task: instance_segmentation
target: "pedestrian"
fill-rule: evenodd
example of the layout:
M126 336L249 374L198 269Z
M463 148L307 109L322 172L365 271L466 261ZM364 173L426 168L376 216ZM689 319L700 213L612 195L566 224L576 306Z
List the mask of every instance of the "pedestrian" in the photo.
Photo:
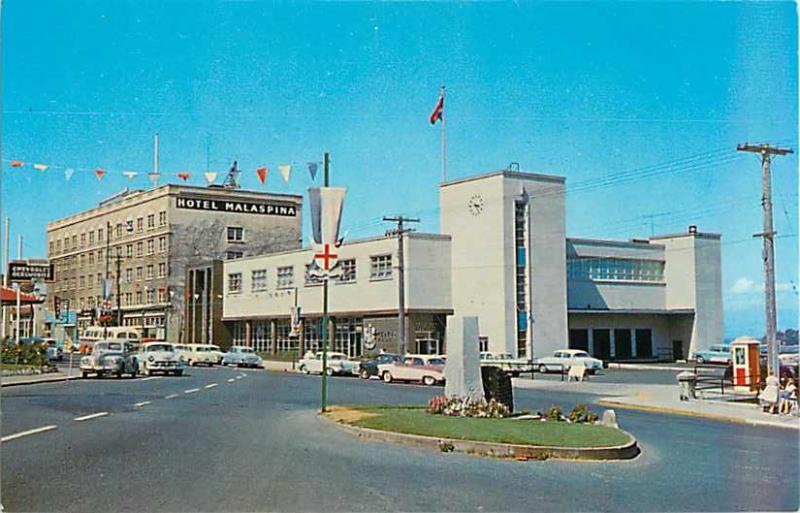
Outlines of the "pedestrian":
M766 378L765 387L762 392L761 396L761 400L764 405L764 411L772 414L777 413L777 409L779 400L779 391L780 383L778 379L771 370Z
M779 409L780 413L790 414L794 403L797 402L797 388L792 377L787 377L785 381L784 386L780 393L780 405Z

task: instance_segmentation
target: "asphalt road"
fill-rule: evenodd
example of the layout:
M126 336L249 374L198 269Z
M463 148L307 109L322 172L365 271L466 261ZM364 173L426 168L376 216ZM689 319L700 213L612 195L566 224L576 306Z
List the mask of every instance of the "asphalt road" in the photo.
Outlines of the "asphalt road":
M2 390L2 436L48 425L58 428L2 443L2 503L7 511L386 511L684 511L791 510L798 509L798 439L796 431L743 426L675 416L617 411L621 426L638 437L644 453L630 462L578 463L551 460L543 462L510 462L453 454L434 453L398 445L362 441L318 419L319 377L217 368L192 370L189 376L154 379L91 380L18 387ZM334 377L330 387L330 403L422 404L443 389ZM591 402L594 397L516 389L516 408L541 409L555 403L568 408L578 402ZM79 421L74 419L104 411L110 415Z

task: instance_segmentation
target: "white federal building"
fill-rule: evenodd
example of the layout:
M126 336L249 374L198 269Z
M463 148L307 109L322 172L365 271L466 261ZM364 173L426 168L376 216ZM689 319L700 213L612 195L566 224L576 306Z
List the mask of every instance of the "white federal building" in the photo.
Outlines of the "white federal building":
M687 357L688 352L706 347L723 339L720 248L720 235L699 232L692 226L684 233L659 236L645 240L617 241L566 238L565 228L565 178L504 170L447 182L440 185L440 234L410 233L404 239L406 346L410 352L435 353L446 351L446 326L449 315L479 317L481 349L533 359L567 347L584 349L605 360L669 360ZM219 295L223 297L222 324L225 332L216 336L263 351L314 350L321 345L322 292L319 280L306 271L313 257L310 248L249 257L222 262ZM329 286L330 339L334 349L354 356L383 349L398 350L398 241L394 235L347 242L337 249L341 273ZM295 304L301 308L301 332L292 334L290 312Z

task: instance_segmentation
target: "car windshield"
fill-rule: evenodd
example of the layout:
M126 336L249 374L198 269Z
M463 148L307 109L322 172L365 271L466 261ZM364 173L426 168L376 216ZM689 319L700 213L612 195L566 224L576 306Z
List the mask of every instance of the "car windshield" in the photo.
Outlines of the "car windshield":
M254 350L251 348L242 348L241 351L243 353L254 353Z
M122 349L122 344L117 342L113 342L108 344L106 349L110 351L121 351Z
M432 358L428 360L428 365L445 365L445 363L443 359L439 358Z
M588 353L584 352L580 351L582 352L575 352L574 355L575 358L587 358L589 357Z
M147 346L146 351L150 352L161 351L165 351L169 352L173 351L173 346L169 344L153 344L155 345L151 345Z

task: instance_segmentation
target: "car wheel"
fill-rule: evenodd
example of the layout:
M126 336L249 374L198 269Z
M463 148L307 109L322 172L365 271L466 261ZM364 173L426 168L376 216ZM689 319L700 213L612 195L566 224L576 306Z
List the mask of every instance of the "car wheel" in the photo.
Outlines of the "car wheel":
M359 371L359 377L362 379L369 379L370 375L369 376L369 371L365 368L364 368Z
M427 386L431 386L435 385L436 380L431 376L424 376L422 380L422 383Z
M705 360L703 356L697 356L696 359L696 363L700 364L704 364L705 362Z
M547 373L547 366L543 364L540 364L538 367L538 371L543 374Z
M116 374L117 379L122 379L123 373L124 368L122 369L120 369Z
M393 380L393 378L390 372L389 371L385 371L382 377L384 382L387 383L391 383Z
M82 372L81 374L83 379L87 379L89 375L89 373L87 372Z
M149 377L153 375L152 371L149 369L145 369L144 374L145 376Z
M333 376L334 374L334 369L330 367L327 367L326 370L326 375L329 376Z

